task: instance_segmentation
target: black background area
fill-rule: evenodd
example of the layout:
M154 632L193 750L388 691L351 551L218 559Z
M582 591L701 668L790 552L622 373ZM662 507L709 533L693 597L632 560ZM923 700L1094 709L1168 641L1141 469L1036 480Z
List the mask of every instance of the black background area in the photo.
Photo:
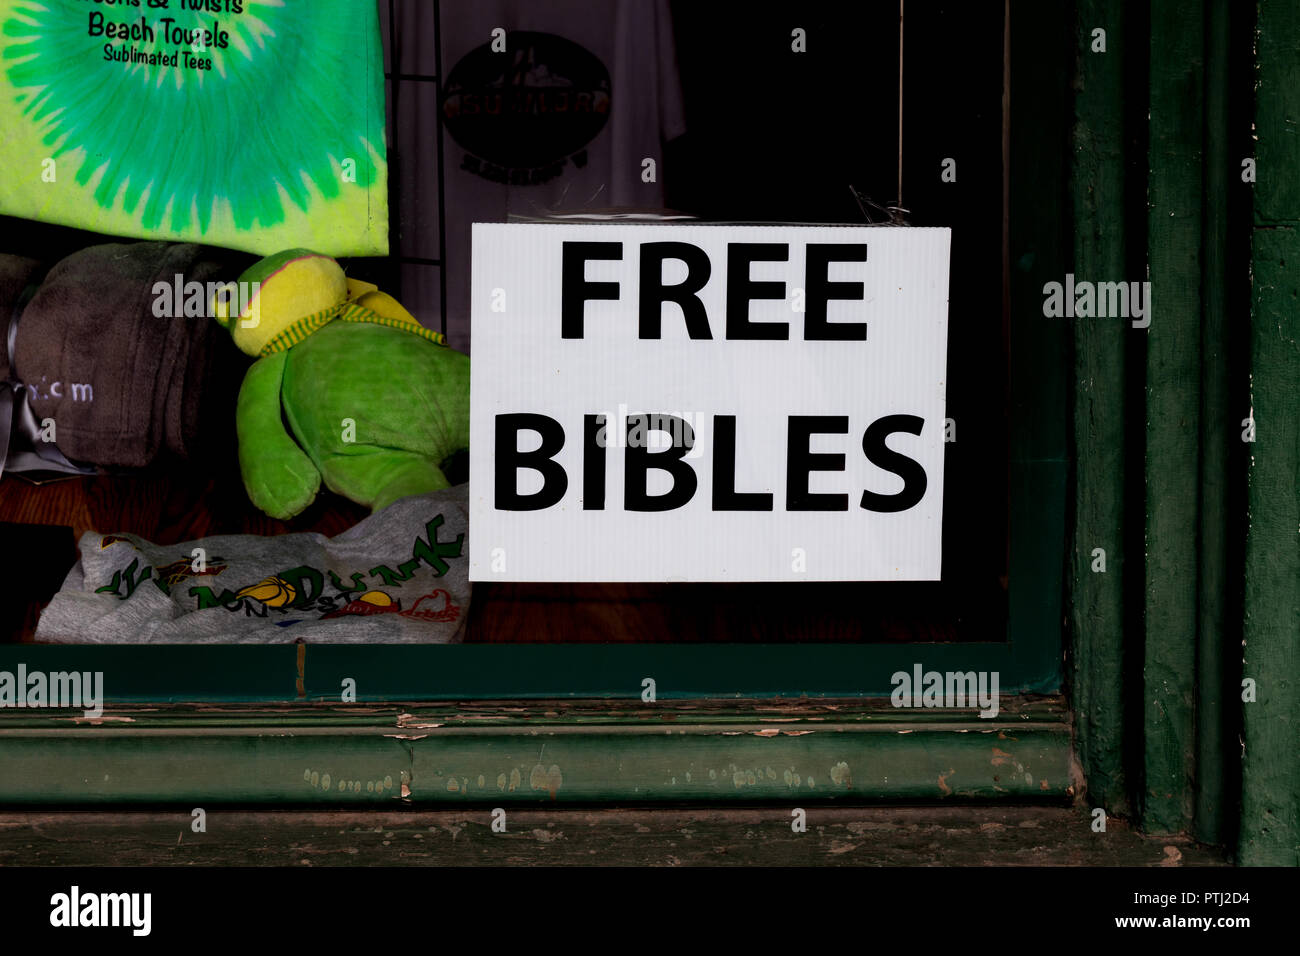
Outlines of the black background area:
M1000 640L1005 639L1008 535L1007 344L1003 291L1003 4L997 0L937 3L907 0L903 57L902 203L911 225L952 227L947 406L958 440L946 445L942 581L877 583L686 584L626 586L571 585L560 596L550 585L481 586L483 592L504 586L513 601L582 601L623 605L627 640L802 641ZM664 166L668 206L711 220L855 223L884 220L899 197L899 7L897 3L680 3L671 6L688 133L669 146ZM492 626L479 639L520 640L513 628ZM805 29L807 52L793 52L791 30ZM940 179L945 158L956 160L956 182ZM863 209L850 186L880 207Z

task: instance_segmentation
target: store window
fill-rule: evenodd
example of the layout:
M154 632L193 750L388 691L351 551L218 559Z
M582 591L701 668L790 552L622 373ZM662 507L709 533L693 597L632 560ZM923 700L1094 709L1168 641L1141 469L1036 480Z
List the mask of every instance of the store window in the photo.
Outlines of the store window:
M284 611L305 608L336 625L293 647L293 627L230 647L225 625L206 648L171 631L143 647L133 624L93 628L97 654L121 651L140 663L119 685L124 698L329 698L350 678L363 699L636 695L643 673L656 673L664 695L888 694L890 674L915 662L1001 670L1004 693L1058 690L1066 435L1063 333L1034 322L1034 293L1063 257L1059 209L1063 179L1065 69L1035 54L1004 2L782 6L651 2L522 4L379 0L374 35L382 46L388 141L389 255L338 255L346 274L391 293L431 337L469 355L470 222L634 214L725 222L951 227L941 573L937 581L766 583L479 583L438 586L439 548L466 533L463 517L435 528L413 513L371 535L409 539L414 563L366 557L366 540L347 569L295 551L295 534L355 535L371 509L325 489L293 518L272 518L250 501L233 412L249 366L217 323L173 352L158 345L172 393L148 393L141 350L131 351L134 387L96 386L95 411L110 402L145 422L129 455L62 454L50 467L15 471L16 436L0 489L7 578L29 581L5 623L8 642L39 642L42 610L73 573L89 573L84 534L105 548L119 534L140 545L138 561L109 569L101 593L127 599L144 581L180 584L206 609L287 624ZM12 281L12 306L26 306L59 263L96 245L133 240L7 218L4 251L29 263ZM42 403L73 394L57 346L40 366L39 342L18 341L37 427ZM226 589L219 575L246 535L269 536L267 573ZM225 277L254 265L256 255L217 247L177 267ZM66 658L80 643L71 615L56 642L24 650ZM438 462L453 487L469 479L466 455ZM111 346L63 338L68 354L111 354ZM529 98L526 110L498 95L504 85ZM371 630L403 616L402 631Z

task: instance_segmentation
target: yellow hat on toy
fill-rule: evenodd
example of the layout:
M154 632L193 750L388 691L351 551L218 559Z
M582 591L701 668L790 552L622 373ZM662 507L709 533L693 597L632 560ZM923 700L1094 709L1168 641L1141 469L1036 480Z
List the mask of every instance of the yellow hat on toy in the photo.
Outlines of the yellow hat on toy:
M287 347L334 319L348 303L348 282L341 267L333 258L304 249L293 249L261 260L243 273L232 288L228 286L218 294L212 310L218 322L231 331L235 344L245 353L255 356L264 354L278 342Z
M425 328L393 297L381 291L373 284L346 277L340 265L333 258L305 249L294 249L263 259L244 272L237 281L219 290L211 309L219 324L230 330L236 345L245 353L258 357L286 350L332 321L363 322L400 328L441 345L447 343L442 333Z

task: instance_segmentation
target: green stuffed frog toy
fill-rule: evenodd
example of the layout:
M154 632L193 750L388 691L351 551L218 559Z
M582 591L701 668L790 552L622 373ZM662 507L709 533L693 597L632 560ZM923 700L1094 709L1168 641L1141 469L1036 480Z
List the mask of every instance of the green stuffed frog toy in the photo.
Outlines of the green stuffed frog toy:
M442 467L450 456L469 447L469 357L448 347L440 334L424 328L393 299L372 285L347 278L335 259L299 248L263 259L240 276L237 295L219 294L212 310L242 351L258 358L247 372L238 397L236 416L241 474L251 502L273 518L288 519L304 511L317 496L322 480L329 489L377 511L400 498L448 487Z

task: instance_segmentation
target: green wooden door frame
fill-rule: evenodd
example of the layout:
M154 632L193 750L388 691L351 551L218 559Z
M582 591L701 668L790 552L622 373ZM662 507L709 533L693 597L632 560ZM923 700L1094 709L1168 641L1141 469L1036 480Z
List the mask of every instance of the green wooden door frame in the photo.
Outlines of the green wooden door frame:
M1258 5L1257 103L1255 114L1259 140L1257 161L1264 173L1255 186L1252 243L1253 300L1250 344L1251 408L1258 434L1250 458L1245 568L1244 675L1258 682L1258 700L1244 705L1242 812L1239 858L1246 863L1300 866L1300 481L1300 141L1296 131L1300 123L1300 12L1293 3L1261 0Z
M1148 832L1189 831L1204 841L1234 845L1241 863L1300 863L1300 698L1295 689L1300 663L1300 418L1298 336L1300 181L1300 75L1293 52L1300 43L1300 12L1290 3L1262 0L1255 6L1219 0L1154 0L1142 6L1116 0L1080 0L1076 5L1075 129L1072 186L1076 273L1100 281L1150 279L1153 305L1149 329L1113 321L1080 321L1075 326L1074 493L1070 587L1071 685L1078 751L1093 805L1136 818ZM1245 182L1243 160L1259 162L1259 182ZM1256 681L1256 700L1243 704L1243 678ZM1090 44L1097 28L1106 30L1105 54ZM1095 572L1096 548L1107 552L1106 574ZM1246 128L1253 100L1257 146ZM1244 441L1248 417L1257 431L1252 443Z

